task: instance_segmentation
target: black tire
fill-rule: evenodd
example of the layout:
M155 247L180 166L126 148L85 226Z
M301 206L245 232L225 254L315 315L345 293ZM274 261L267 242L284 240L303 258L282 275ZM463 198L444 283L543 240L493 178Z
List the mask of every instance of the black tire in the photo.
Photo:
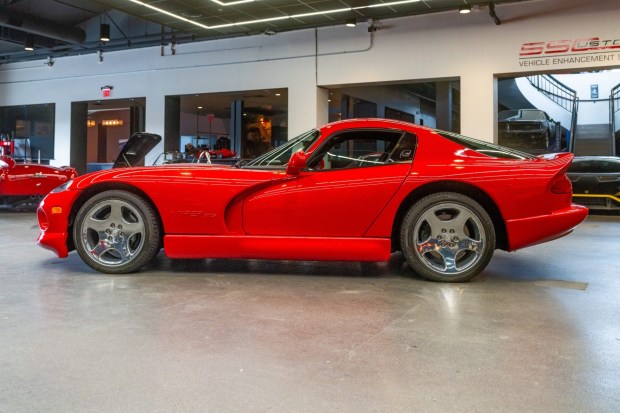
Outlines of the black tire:
M112 274L119 274L136 272L152 260L159 251L161 231L159 221L153 208L142 198L130 192L119 190L110 190L98 194L89 199L78 211L73 228L73 237L77 252L85 263L97 271Z
M489 263L495 248L495 232L492 220L484 208L470 197L458 193L440 192L426 196L415 203L406 214L400 230L401 246L405 257L415 273L430 280L445 282L466 282L477 276Z

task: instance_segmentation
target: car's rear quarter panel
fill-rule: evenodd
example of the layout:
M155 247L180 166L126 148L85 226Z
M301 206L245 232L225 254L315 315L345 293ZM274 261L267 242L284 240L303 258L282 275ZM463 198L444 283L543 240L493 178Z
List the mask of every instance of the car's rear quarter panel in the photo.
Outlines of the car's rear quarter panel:
M482 203L487 201L487 197L492 201L500 215L497 225L534 217L543 217L569 207L571 203L571 194L553 194L550 189L550 183L555 176L568 166L567 161L561 157L554 160L538 159L501 159L489 157L464 148L456 143L443 138L430 131L416 131L418 143L411 172L398 192L365 236L387 236L394 231L393 225L404 208L426 194L439 191L455 191L467 194ZM508 225L506 245L501 248L510 249L523 243L511 240L513 230ZM544 237L545 228L540 228L540 236ZM485 199L476 199L481 193L486 195ZM535 239L538 235L535 230L531 235Z

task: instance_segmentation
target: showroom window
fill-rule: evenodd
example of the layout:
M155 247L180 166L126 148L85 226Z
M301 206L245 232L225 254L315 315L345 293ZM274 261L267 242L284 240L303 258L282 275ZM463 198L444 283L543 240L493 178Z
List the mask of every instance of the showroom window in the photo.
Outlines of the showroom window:
M54 158L54 128L55 104L44 104L0 107L0 140L11 145L2 145L16 161L21 162L34 160L49 164L49 160Z
M168 97L177 101L177 112L173 116L171 112L167 119L177 118L178 122L169 122L172 131L165 138L177 141L174 145L170 145L169 150L179 151L187 156L195 152L208 151L213 163L234 163L241 159L248 161L256 158L274 148L287 142L288 130L288 90L284 88L276 89L254 90L172 96Z

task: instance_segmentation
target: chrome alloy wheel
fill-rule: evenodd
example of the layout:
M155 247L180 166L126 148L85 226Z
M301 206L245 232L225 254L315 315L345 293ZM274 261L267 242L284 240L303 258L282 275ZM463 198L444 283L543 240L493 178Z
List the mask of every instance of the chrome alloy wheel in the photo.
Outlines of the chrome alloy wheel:
M80 224L79 233L81 243L87 255L94 261L109 266L119 266L130 262L142 249L146 235L146 228L142 216L136 207L124 200L112 198L103 200L87 210Z
M422 213L416 222L412 234L414 238L412 247L420 262L431 270L439 272L447 276L457 276L475 265L482 259L486 246L485 232L481 221L476 213L464 205L457 203L447 202L432 205Z

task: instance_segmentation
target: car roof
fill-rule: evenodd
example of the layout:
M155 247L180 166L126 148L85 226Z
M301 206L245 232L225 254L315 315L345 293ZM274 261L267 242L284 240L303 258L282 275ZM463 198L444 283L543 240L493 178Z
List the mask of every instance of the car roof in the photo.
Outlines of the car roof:
M415 129L432 131L432 129L427 127L404 121L398 120L379 118L354 118L350 119L345 119L329 123L319 128L319 129L334 128L340 129L341 128L360 126L358 127L368 127L372 125L380 127L390 127L402 129Z

